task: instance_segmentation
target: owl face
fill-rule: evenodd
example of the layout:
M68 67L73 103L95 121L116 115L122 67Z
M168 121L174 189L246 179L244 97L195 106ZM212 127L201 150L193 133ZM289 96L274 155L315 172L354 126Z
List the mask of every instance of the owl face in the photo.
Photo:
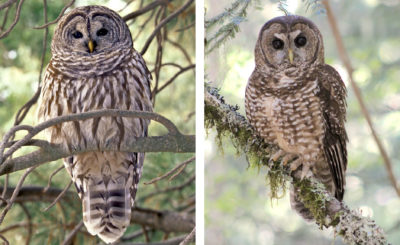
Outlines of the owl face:
M322 37L316 26L306 18L298 16L283 16L272 19L264 25L260 33L257 46L261 52L256 52L256 56L260 55L264 56L260 60L267 64L276 68L281 68L298 67L305 64L309 64L319 62L323 62L323 48Z
M95 55L99 53L105 52L116 47L120 47L121 45L132 46L131 36L125 23L120 16L113 11L107 8L99 6L87 6L75 9L65 16L63 18L57 28L53 39L52 50L57 51L61 50L79 54L82 55ZM58 45L53 45L55 43Z

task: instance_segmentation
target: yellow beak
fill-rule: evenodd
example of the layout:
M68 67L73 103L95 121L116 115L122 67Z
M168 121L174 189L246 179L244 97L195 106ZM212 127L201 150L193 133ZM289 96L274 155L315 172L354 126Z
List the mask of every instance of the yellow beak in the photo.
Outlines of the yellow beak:
M289 48L288 51L288 55L290 63L291 65L293 62L293 50Z
M94 44L92 40L89 40L88 45L89 51L91 54L94 50Z

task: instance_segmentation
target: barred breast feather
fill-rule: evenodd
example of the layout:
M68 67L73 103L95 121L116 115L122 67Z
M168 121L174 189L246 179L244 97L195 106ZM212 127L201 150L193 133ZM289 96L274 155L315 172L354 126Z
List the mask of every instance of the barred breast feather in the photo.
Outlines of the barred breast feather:
M131 209L133 205L139 180L141 176L144 157L144 153L104 152L99 151L75 155L64 159L65 166L75 185L83 204L83 221L90 234L97 235L106 242L110 243L118 239L124 232L130 223ZM58 116L102 109L111 109L152 111L150 84L150 74L141 56L132 49L130 54L116 67L111 71L98 75L86 75L70 76L60 71L57 67L59 61L55 59L51 61L46 70L41 96L39 116L42 120L47 120ZM128 139L147 136L148 120L133 118L101 117L80 121L68 122L49 128L47 132L49 139L52 143L62 144L66 149L72 150L92 144L102 147L111 144L120 145Z

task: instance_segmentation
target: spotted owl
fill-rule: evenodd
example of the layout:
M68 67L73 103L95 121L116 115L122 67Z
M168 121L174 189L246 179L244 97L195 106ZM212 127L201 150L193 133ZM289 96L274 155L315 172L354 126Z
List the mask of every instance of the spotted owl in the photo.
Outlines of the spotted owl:
M63 17L56 27L51 46L52 57L46 69L41 91L38 114L39 119L43 121L59 116L103 109L110 109L152 111L151 92L150 87L151 75L141 55L134 49L130 32L127 25L117 13L105 7L99 6L87 6L74 9ZM75 185L83 205L83 221L90 234L97 235L108 244L122 236L130 222L131 211L135 198L144 160L144 153L111 151L96 151L75 155L64 159L65 167ZM135 118L101 117L80 121L67 122L49 128L47 132L50 142L62 145L71 151L93 144L102 147L112 144L119 146L127 140L137 137L147 137L149 120Z
M322 36L316 25L308 19L298 16L282 16L273 19L264 24L259 34L255 49L255 68L249 79L246 89L245 102L246 115L258 135L268 142L278 145L280 150L272 156L272 160L278 160L281 156L283 164L290 162L291 169L295 175L302 178L312 176L324 184L328 191L334 195L340 202L343 198L345 183L345 173L347 165L347 152L346 148L347 136L345 129L346 111L346 88L339 74L335 69L324 62L324 49ZM307 220L313 219L312 215L299 200L296 193L300 190L291 187L291 207Z

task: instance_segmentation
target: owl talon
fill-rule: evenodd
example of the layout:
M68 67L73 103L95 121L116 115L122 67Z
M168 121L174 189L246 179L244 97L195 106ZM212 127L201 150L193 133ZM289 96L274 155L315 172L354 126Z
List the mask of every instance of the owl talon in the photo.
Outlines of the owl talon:
M282 158L282 162L283 166L285 166L289 163L288 162L296 158L296 155L292 154L287 154Z
M285 155L285 152L283 150L279 149L278 151L271 156L270 161L277 161L281 156Z
M302 164L302 160L300 158L296 160L291 163L290 166L291 171L294 171L299 168Z
M310 165L306 163L304 164L302 164L301 179L302 180L308 175L310 171L309 172L310 168Z

